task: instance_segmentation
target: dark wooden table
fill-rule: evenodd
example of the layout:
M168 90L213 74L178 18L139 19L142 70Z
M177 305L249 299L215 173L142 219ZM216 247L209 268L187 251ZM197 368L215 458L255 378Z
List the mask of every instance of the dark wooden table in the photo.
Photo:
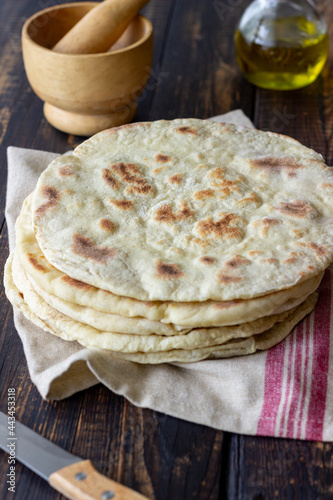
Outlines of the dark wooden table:
M7 389L15 387L17 419L67 450L93 461L100 472L141 492L151 499L310 499L333 498L333 444L236 435L193 424L152 411L138 408L99 385L59 402L43 401L30 379L21 343L13 325L12 310L1 287L0 390L0 410L7 412ZM237 20L249 0L151 0L144 13L153 21L155 32L155 57L152 75L148 88L140 99L136 120L172 119L178 117L192 117L205 118L240 107L253 120L257 128L279 132L293 137L324 155L328 164L333 164L333 49L322 76L312 85L299 91L279 92L259 90L244 80L236 64L233 43L233 34ZM52 128L43 117L42 104L32 91L25 77L20 46L20 31L25 20L37 11L57 3L57 0L1 0L0 5L0 115L1 165L0 199L1 207L1 269L8 254L8 247L4 215L6 188L6 148L11 145L52 151L62 153L81 142L82 138L66 135ZM42 480L20 464L16 465L16 494L7 491L8 457L0 451L0 499L63 499ZM327 20L333 42L333 0L319 0L319 5Z

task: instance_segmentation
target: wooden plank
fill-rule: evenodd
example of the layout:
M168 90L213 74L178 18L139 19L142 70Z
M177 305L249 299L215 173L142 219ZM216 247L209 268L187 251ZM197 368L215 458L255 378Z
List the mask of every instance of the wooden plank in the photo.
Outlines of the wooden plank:
M227 490L228 498L243 500L251 498L282 498L287 500L309 498L309 499L330 498L332 494L332 455L333 447L331 443L320 443L285 439L259 438L233 435L229 460L229 474Z
M253 116L253 102L254 90L243 78L236 62L233 41L233 36L237 21L241 11L235 7L235 2L223 2L219 1L205 2L198 0L193 0L189 6L178 0L172 17L169 37L165 44L165 55L161 69L161 79L154 95L153 107L149 119L171 119L181 117L188 117L207 118L211 116L227 112L236 108L242 108L249 117ZM250 2L241 2L244 6Z
M323 142L321 145L321 151L328 165L333 166L333 46L332 42L333 38L333 3L329 0L322 0L319 4L326 21L328 28L328 32L330 43L328 60L323 71L322 83L321 94L322 92L320 109L321 115L321 121L323 125Z
M76 454L90 458L100 464L100 470L106 475L144 494L149 498L180 498L184 499L194 498L213 499L218 498L220 452L224 434L202 426L187 423L160 413L135 407L122 398L111 393L101 386L97 389L86 391L87 400L83 406L73 449ZM87 444L93 442L103 443L103 447L87 449Z
M165 77L165 76L161 70L161 66L165 56L165 45L169 35L170 26L174 11L176 2L176 0L171 0L168 2L157 2L150 1L146 7L141 11L145 16L152 21L154 33L154 55L152 67L151 69L147 68L147 78L150 75L146 88L137 100L138 108L135 121L147 121L150 119L149 112L155 92L160 83Z
M84 458L92 459L99 471L146 494L151 498L167 498L171 495L177 497L180 488L185 498L217 498L219 486L219 467L223 433L173 419L152 411L136 408L121 397L114 394L101 385L60 402L49 402L43 401L28 376L23 350L13 325L11 307L5 299L2 292L1 318L4 324L1 339L4 345L0 355L1 370L0 385L0 408L6 411L6 398L8 387L15 387L17 391L17 419L64 448ZM42 104L31 90L25 78L20 55L15 53L9 69L5 97L8 110L3 115L2 182L1 202L4 209L5 147L11 145L55 151L61 153L76 146L82 139L59 132L50 127L42 116ZM148 120L154 94L159 84L160 69L165 57L165 41L168 37L174 10L174 2L151 2L144 10L155 26L155 50L154 71L149 90L139 101L138 119ZM51 489L46 483L17 462L17 498L24 498L28 489L30 498L59 499L63 497ZM40 8L41 1L21 1L11 20L17 28L21 24L17 18L21 20ZM12 494L7 491L6 478L8 467L6 456L2 453L0 457L0 470L1 498L12 498ZM5 233L1 239L0 258L3 264L8 252ZM10 60L13 48L13 43L8 48L8 56L0 62L0 68ZM10 10L10 1L6 0L2 7L6 12Z

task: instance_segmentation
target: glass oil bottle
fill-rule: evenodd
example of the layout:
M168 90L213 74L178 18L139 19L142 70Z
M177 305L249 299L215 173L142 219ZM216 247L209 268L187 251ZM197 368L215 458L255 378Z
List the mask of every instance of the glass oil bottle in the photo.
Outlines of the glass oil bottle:
M288 90L303 87L314 82L322 70L327 59L329 42L326 23L311 0L255 0L248 6L240 20L235 36L235 43L237 59L240 67L247 79L252 83L263 88L281 90Z

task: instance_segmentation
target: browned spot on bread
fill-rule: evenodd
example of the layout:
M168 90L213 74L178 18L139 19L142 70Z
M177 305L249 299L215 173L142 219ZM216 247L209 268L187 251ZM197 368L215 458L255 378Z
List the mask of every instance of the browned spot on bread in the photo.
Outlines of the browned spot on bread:
M180 202L180 207L176 214L174 213L171 206L166 203L159 207L155 214L154 220L160 222L168 223L177 222L188 218L193 216L194 213L185 201Z
M293 158L285 156L280 157L276 156L267 156L265 157L260 157L250 161L253 167L262 169L266 171L274 174L279 173L284 170L287 173L288 177L296 177L296 170L304 168L304 165L294 160Z
M238 188L238 181L233 181L224 179L219 185L223 186L224 188L226 187L230 189L234 189L237 185Z
M279 260L275 258L268 258L266 259L261 259L260 262L263 263L273 264L275 265L279 264Z
M184 126L182 127L178 127L180 128L176 129L178 133L185 134L198 135L198 131L194 128L192 128L188 126Z
M333 189L333 184L331 183L327 183L329 182L321 184L321 186L320 187L324 189Z
M227 275L222 272L221 271L218 275L218 279L219 283L236 283L242 280L243 279L239 276L235 276Z
M244 206L253 203L257 205L261 202L261 201L257 194L253 192L252 192L248 195L250 196L245 197L238 201L239 204Z
M242 236L243 232L236 224L238 222L242 220L240 217L232 213L230 213L223 216L222 218L215 222L210 218L203 220L197 222L197 228L200 236L205 236L211 233L214 238L238 238Z
M292 229L292 232L296 238L300 239L301 238L304 236L304 231L303 231L299 229Z
M170 253L178 255L181 255L182 254L182 250L180 248L176 247L169 247L169 249L168 249Z
M180 204L180 208L177 213L178 219L179 220L186 219L191 217L194 215L194 211L190 209L189 205L185 201L181 201Z
M176 184L180 184L182 181L182 175L180 174L175 174L173 175L168 179L170 183Z
M326 248L313 242L311 242L307 245L316 253L317 256L322 257L328 255L329 252L328 252Z
M291 265L297 262L298 261L297 257L289 257L289 258L283 261L283 264Z
M220 302L218 302L214 304L214 308L219 309L224 309L232 307L241 302L243 301L240 299L235 299L235 300Z
M113 233L115 229L115 225L114 224L110 219L105 219L105 218L99 220L99 225L103 230L108 232Z
M64 282L65 282L69 284L71 286L80 289L88 289L93 288L92 286L84 282L74 279L67 275L66 275L61 278Z
M224 177L226 173L225 169L221 167L217 167L209 172L208 176L213 180L212 184L214 188L217 188L218 192L224 196L229 196L231 192L239 191L239 186L241 177L235 180L229 180Z
M157 274L161 278L169 280L173 279L177 279L181 278L184 274L183 273L176 264L163 263L162 261L158 261L156 266Z
M114 199L110 199L109 201L118 208L122 210L128 210L133 208L133 202L129 200L122 200Z
M44 186L41 190L42 195L48 200L47 202L39 206L35 212L36 216L40 216L44 214L48 209L53 208L57 205L60 199L60 192L56 189L54 187L48 186Z
M139 127L143 127L141 126L146 124L142 122L135 122L137 123L132 123L121 125L117 127L114 127L105 131L104 133L105 135L109 135L116 134L119 130L124 129Z
M224 196L229 196L231 192L239 191L239 182L237 181L224 180L214 187L217 187L218 192L222 194ZM253 200L250 201L253 202Z
M23 298L24 300L24 296L22 292L19 292L19 294L22 300Z
M263 219L262 220L262 224L266 227L271 227L280 224L281 221L279 219L271 218L265 218Z
M193 241L193 243L200 246L204 248L210 245L209 241L206 239L198 238L194 238Z
M281 223L282 222L278 219L272 218L265 218L260 221L259 221L262 225L262 229L261 231L264 236L266 236L267 235L270 228L277 225Z
M103 169L102 172L102 177L105 182L112 188L114 189L118 189L119 187L119 183L114 177L110 171L111 170L105 169Z
M50 262L48 262L44 255L40 255L39 254L38 259L42 261L44 260L45 261L45 265L49 268L56 269Z
M250 264L251 261L248 259L239 255L238 254L224 264L227 266L233 268L237 268L244 265Z
M114 257L116 253L114 249L106 247L101 247L97 245L90 239L79 234L75 234L73 237L72 250L74 253L83 257L88 258L100 263L104 263L109 259Z
M198 191L194 193L194 198L198 200L202 200L210 197L214 197L214 191L211 189L207 189L199 191Z
M199 261L205 264L209 265L214 263L216 259L212 257L208 256L204 256L199 258Z
M38 261L31 253L27 253L27 256L29 261L34 268L39 271L43 272L46 270L44 266L38 262Z
M164 204L156 211L155 218L154 216L155 221L163 222L167 223L174 222L177 220L177 216L173 213L172 208L169 204Z
M224 168L218 167L210 171L209 176L210 177L213 179L220 180L224 180L225 174L226 172Z
M166 168L165 166L161 166L153 170L153 173L156 174L157 174L162 171Z
M171 158L169 156L161 154L157 154L155 157L155 159L157 162L164 163L171 161Z
M65 165L61 167L60 167L58 171L59 175L62 176L69 176L73 175L73 170L71 165Z
M228 188L223 188L219 189L219 195L223 197L227 197L230 196L231 192L230 194L230 189Z
M144 185L135 186L137 185L132 185L127 188L127 193L134 193L143 194L147 194L151 191L152 187L151 186L147 184L142 184Z
M315 212L314 208L305 202L301 200L295 200L288 202L281 202L276 208L280 212L286 215L298 218L306 218L310 214Z
M140 171L137 165L130 163L120 163L111 164L110 169L114 172L120 177L122 181L131 185L129 191L131 192L135 192L139 194L146 194L152 190L152 186L149 184Z
M252 250L254 251L250 251L247 253L251 256L255 256L263 254L261 253L263 252L256 250Z

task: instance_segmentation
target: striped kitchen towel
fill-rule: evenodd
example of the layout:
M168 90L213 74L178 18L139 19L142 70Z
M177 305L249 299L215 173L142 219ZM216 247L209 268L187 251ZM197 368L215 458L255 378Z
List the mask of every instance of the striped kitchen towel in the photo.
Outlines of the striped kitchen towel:
M104 352L88 349L75 342L67 342L41 330L27 320L17 311L14 315L16 327L22 341L31 378L44 398L51 399L62 399L100 382L114 392L123 396L137 406L149 408L186 420L227 431L253 435L261 435L333 442L333 386L332 269L326 271L319 289L319 299L314 311L298 325L286 339L271 350L237 358L201 361L196 363L147 366L114 359ZM45 152L15 148L8 148L8 179L6 211L10 248L14 247L14 223L19 213L24 199L34 188L39 175L57 155ZM251 127L251 122L240 110L220 117L215 117L215 121L228 121Z
M332 270L328 269L325 274L319 289L320 293L319 300L313 313L302 321L284 341L272 349L268 351L265 364L265 378L262 408L257 429L257 435L264 435L313 440L332 440L333 356L330 352L332 316L331 298L332 282Z

